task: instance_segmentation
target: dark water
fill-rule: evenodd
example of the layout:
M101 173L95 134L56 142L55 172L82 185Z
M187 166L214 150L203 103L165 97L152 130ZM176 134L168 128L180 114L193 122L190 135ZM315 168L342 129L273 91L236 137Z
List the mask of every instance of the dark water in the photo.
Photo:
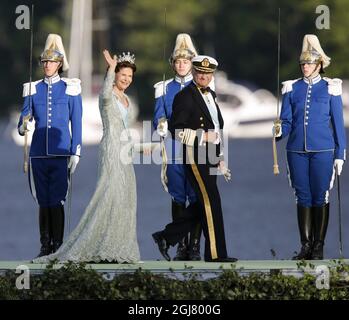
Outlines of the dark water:
M275 259L288 259L299 247L296 214L293 190L289 187L286 175L284 142L279 143L279 159L281 174L275 178L272 172L271 139L235 139L229 141L229 166L232 172L232 180L227 184L221 176L219 179L225 223L225 230L229 255L244 259L273 259L271 248L276 252ZM30 194L26 175L21 172L23 156L22 149L12 142L4 128L0 126L1 139L0 144L1 163L0 170L0 260L14 260L31 259L38 253L39 239L37 207ZM138 200L138 237L142 260L161 258L151 238L153 232L163 228L170 220L170 197L162 189L160 182L160 166L154 165L136 165ZM76 226L94 190L97 172L97 158L98 146L83 148L83 156L74 176L71 227ZM338 258L338 230L337 189L331 191L331 213L324 255L328 258ZM349 206L348 189L349 170L345 164L341 179L344 256L349 257L349 223L348 210Z

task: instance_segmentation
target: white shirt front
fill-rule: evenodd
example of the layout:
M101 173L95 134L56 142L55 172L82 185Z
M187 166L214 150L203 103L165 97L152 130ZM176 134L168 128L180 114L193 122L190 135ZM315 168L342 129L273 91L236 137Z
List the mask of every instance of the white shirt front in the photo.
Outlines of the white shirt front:
M213 143L218 145L221 141L220 136L220 128L218 116L218 112L217 107L212 94L211 92L204 93L203 94L199 88L198 89L209 111L212 120L214 124L214 130L217 134L217 140ZM200 141L199 145L202 145L203 141L203 136Z
M201 95L203 98L208 109L215 127L215 132L219 132L220 126L219 128L219 123L217 107L214 100L212 95L211 92L203 93L199 90Z

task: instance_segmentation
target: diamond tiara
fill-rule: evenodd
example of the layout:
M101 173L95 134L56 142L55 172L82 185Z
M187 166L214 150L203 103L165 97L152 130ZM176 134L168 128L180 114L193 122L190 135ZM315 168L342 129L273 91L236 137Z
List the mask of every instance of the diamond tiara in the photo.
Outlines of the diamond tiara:
M130 52L126 52L128 53L126 55L124 51L121 56L120 54L117 58L118 62L119 63L124 62L128 62L132 64L135 64L135 56L133 53L131 56Z

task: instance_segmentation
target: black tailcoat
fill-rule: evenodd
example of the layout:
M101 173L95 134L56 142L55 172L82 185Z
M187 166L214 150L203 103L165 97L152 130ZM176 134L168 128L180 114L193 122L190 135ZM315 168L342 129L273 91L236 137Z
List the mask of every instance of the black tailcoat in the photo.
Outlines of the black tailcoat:
M205 246L205 260L209 260L227 257L223 220L220 195L217 186L217 175L215 173L219 160L222 160L221 150L221 143L217 144L207 143L200 144L203 132L210 130L214 130L214 123L204 100L195 84L192 82L175 96L173 104L173 110L169 126L172 135L183 143L179 133L186 130L195 135L195 139L192 144L188 144L184 143L186 157L185 164L187 175L198 197L198 201L187 208L184 217L167 225L163 233L165 238L169 244L174 245L178 242L194 227L196 222L200 220L202 224L206 241ZM222 131L224 122L221 113L217 104L216 104L220 128ZM212 94L215 99L216 94L212 91L207 94Z

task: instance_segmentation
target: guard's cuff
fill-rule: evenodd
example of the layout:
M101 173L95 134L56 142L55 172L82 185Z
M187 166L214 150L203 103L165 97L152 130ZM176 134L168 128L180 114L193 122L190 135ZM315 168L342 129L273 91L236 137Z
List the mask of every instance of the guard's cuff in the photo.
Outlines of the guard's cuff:
M162 137L166 137L168 132L168 126L167 119L163 117L159 119L156 131L157 131L158 135Z
M168 120L164 117L162 117L158 119L158 125L161 123L165 122Z
M23 129L23 124L22 124L18 127L18 131L19 135L24 136L25 132L24 127Z
M334 158L336 159L340 159L346 161L346 149L337 150L339 149L335 150L334 154Z
M75 153L72 149L71 154L71 155L75 155L81 157L81 146L79 143L76 148L76 149Z

